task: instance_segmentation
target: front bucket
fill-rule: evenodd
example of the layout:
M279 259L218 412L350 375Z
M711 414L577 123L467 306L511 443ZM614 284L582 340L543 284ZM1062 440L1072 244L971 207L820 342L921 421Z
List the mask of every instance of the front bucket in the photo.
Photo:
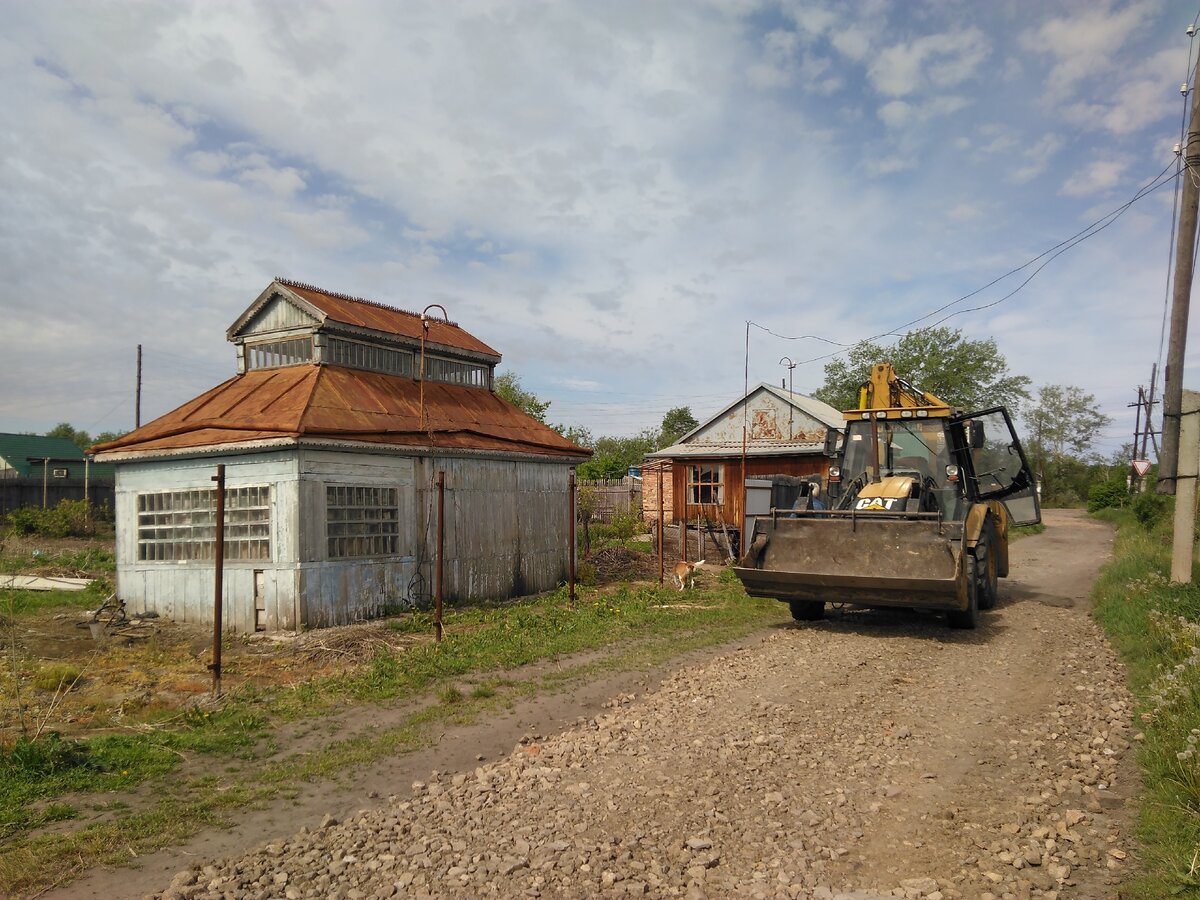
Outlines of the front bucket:
M851 518L792 518L758 519L749 552L734 569L749 594L787 601L796 600L960 610L967 606L966 584L962 576L961 542L946 535L945 526L935 521L863 516Z

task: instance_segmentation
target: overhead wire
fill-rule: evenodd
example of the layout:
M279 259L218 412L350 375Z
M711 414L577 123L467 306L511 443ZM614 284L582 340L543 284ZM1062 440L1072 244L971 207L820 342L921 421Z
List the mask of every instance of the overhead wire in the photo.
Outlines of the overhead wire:
M918 333L927 331L955 316L991 308L1009 299L1021 290L1054 259L1109 227L1137 202L1165 185L1177 180L1179 173L1163 178L1177 164L1173 159L1168 165L1143 186L1127 201L1072 235L1034 257L998 276L982 286L919 317L851 344L840 344L844 349L799 361L800 365L837 357L853 346L891 336L901 336L899 332L949 309L977 295L991 287L1043 260L1026 279L1006 295L988 303L956 311L919 330ZM771 330L756 323L750 323L765 331ZM818 338L832 344L839 342Z

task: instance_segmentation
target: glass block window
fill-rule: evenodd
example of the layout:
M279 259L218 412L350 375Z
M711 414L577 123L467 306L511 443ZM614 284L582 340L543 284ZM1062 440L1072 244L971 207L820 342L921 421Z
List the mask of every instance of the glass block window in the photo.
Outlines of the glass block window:
M398 489L382 487L326 485L327 506L326 511L328 558L340 558L395 555L398 551L399 517L398 502Z
M190 490L138 494L138 560L145 561L213 560L215 556L216 488L202 488ZM270 560L270 487L266 486L228 487L225 493L225 560Z
M327 347L327 360L331 364L412 377L413 369L413 354L409 352L337 338L330 338Z
M246 360L248 369L258 369L291 365L310 362L313 356L313 346L311 336L306 337L246 345Z
M489 366L460 362L427 355L425 359L425 376L427 380L482 387L488 387Z
M687 502L694 505L703 504L718 504L722 503L723 467L720 463L707 465L693 465L688 467L688 479Z

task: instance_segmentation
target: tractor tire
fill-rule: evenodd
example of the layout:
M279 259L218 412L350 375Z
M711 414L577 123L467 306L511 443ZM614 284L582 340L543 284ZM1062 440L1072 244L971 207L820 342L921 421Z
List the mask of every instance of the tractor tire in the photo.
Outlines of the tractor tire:
M956 629L976 629L979 622L979 608L978 577L975 564L975 557L970 554L964 554L963 558L965 570L964 574L966 583L968 598L968 604L966 610L952 610L947 613L947 622L950 627Z
M807 600L790 600L789 608L794 621L816 621L824 618L824 602Z
M995 607L998 599L998 560L996 550L995 528L989 518L984 525L974 553L976 570L978 605L981 610L990 610Z

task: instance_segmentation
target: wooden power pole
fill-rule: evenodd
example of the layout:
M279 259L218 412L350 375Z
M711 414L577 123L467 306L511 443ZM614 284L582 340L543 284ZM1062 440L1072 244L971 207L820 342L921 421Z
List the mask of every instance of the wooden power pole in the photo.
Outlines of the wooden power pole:
M1180 416L1182 407L1184 364L1190 299L1193 277L1193 258L1197 227L1197 209L1200 191L1197 185L1197 176L1200 172L1200 89L1200 57L1188 88L1192 94L1186 139L1183 148L1183 183L1180 219L1174 261L1173 297L1170 334L1163 395L1163 432L1162 451L1159 458L1158 493L1175 494L1178 467Z

